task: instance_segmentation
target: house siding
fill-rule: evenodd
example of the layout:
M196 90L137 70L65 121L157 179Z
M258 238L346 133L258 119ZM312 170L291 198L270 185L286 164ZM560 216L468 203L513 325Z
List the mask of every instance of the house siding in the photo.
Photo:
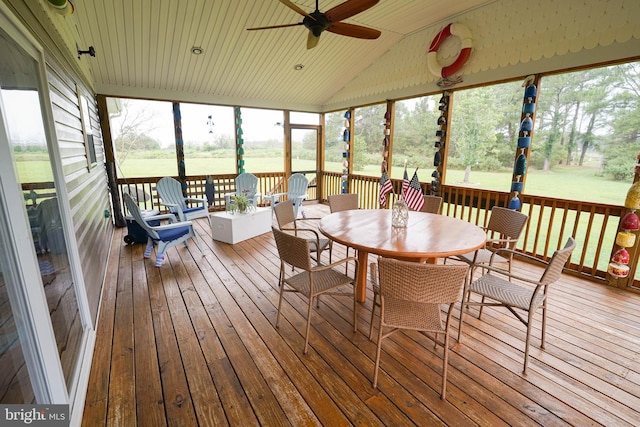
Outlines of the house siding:
M108 254L113 232L113 226L110 218L105 218L104 211L111 211L111 207L104 163L104 151L95 98L82 84L55 64L51 58L47 58L47 80L49 84L49 92L57 139L56 144L59 150L72 217L91 317L95 325ZM89 119L93 135L96 157L96 163L89 169L81 118L80 95L86 98L89 109Z

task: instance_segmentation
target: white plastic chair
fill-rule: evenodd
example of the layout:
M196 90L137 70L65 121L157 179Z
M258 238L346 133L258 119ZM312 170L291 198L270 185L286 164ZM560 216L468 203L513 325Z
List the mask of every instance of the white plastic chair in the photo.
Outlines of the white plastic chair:
M299 212L303 213L302 208L303 199L304 201L307 197L307 189L309 181L303 174L295 173L290 176L288 180L288 192L271 194L271 204L272 210L286 195L286 199L291 200L293 204L295 218L297 218Z
M158 182L156 188L161 200L161 204L168 207L169 211L178 217L182 221L187 221L208 216L207 201L204 199L184 197L182 191L182 187L180 182L171 177L163 177ZM197 204L193 207L189 207L188 203Z
M160 215L144 218L141 213L138 205L129 194L124 194L124 198L127 208L134 219L148 234L147 243L144 254L145 259L150 257L152 250L156 243L158 244L155 266L159 268L163 263L166 250L180 243L188 244L185 242L192 237L196 240L196 244L204 257L204 254L199 236L194 230L193 225L191 221L177 221L174 214L168 214ZM169 219L169 224L157 226L150 226L146 220L159 220L161 219Z
M259 179L251 173L242 173L237 176L235 180L235 192L225 193L225 206L229 206L231 202L231 196L240 193L246 195L254 207L257 207L258 200L261 196L261 194L258 190Z

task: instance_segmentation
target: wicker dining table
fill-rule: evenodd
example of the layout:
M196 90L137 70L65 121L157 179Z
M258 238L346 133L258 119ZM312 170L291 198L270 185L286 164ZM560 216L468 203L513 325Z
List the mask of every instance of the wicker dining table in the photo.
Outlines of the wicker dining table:
M356 273L356 293L358 302L364 302L366 298L368 256L370 253L386 257L421 262L437 262L438 259L470 252L485 246L486 234L480 227L459 219L442 215L420 212L410 211L407 228L396 228L391 225L391 209L358 209L333 213L320 220L319 231L331 240L356 249L359 268Z

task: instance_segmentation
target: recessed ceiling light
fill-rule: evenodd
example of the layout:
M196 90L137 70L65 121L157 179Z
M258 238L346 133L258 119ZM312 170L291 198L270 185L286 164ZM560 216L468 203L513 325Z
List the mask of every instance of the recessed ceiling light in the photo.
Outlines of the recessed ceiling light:
M294 70L299 71L303 69L304 67L304 65L302 64L297 64L294 66Z
M191 48L191 53L195 55L199 55L203 53L203 48L194 46L194 47Z

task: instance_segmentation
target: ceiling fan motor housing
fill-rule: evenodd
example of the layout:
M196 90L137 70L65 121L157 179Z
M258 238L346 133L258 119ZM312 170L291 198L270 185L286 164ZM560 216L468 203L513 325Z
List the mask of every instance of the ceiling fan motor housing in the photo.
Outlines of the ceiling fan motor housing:
M321 12L316 11L309 14L309 16L305 16L303 20L303 24L306 28L310 30L315 37L319 37L321 33L329 27L329 22L325 14Z

